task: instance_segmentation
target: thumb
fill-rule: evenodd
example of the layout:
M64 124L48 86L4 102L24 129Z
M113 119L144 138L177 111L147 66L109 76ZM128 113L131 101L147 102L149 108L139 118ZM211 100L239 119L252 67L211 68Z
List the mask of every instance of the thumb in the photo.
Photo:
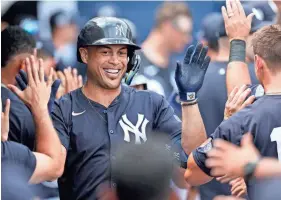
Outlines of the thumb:
M248 133L244 135L241 142L241 146L244 147L242 146L247 146L252 145L253 141L253 138L251 133Z
M15 86L10 84L8 84L7 87L13 92L21 99L22 99L23 93L22 91Z
M248 23L251 24L252 22L252 20L255 15L256 14L252 13L248 15L247 18Z

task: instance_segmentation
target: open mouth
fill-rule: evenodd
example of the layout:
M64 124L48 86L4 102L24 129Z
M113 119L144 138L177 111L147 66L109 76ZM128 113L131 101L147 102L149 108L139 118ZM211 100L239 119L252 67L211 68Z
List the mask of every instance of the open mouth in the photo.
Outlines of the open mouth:
M122 70L118 69L104 69L105 72L109 74L117 74Z

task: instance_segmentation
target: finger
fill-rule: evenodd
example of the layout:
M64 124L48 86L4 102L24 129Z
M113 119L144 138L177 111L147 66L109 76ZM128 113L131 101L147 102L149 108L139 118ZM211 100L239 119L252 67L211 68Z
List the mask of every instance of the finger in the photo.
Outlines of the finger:
M226 100L230 103L233 99L235 95L238 91L239 90L237 86L236 85L229 95L228 100Z
M236 4L238 8L239 12L239 15L242 16L246 16L245 13L244 9L240 1L238 0L236 0Z
M253 145L253 137L251 133L248 133L246 134L242 137L241 143L241 146Z
M201 43L198 43L192 56L192 58L191 62L193 63L197 63L199 56L203 46Z
M242 105L245 101L247 97L251 93L251 89L249 88L246 89L246 90L241 93L238 99L235 103L235 106L240 105Z
M230 1L232 0L226 0L227 16L233 15L233 12Z
M28 85L34 85L35 84L32 72L30 63L30 59L28 58L26 58L26 65L27 73L28 81Z
M73 80L76 85L78 85L78 74L77 76L78 73L76 68L73 68L72 70Z
M190 63L193 52L195 47L193 46L195 45L190 45L192 46L189 46L186 52L184 60L184 63Z
M234 188L237 186L242 184L243 182L242 183L243 179L240 177L238 178L237 178L229 182L230 185Z
M19 73L21 77L21 79L25 82L23 83L28 84L28 81L26 72L24 70L20 70Z
M37 48L34 48L33 50L33 54L36 59L37 57Z
M252 20L255 15L256 14L252 13L247 16L247 21L250 26L252 22Z
M224 164L222 159L219 157L220 158L214 157L210 158L209 158L205 161L205 165L210 168L215 168L220 167L218 168L223 167Z
M78 86L79 88L83 86L83 79L81 75L79 75L78 78Z
M54 70L55 69L51 68L50 71L47 81L47 86L51 86L55 80L54 78L53 80L53 76Z
M241 93L242 93L246 90L247 86L246 85L242 85L239 89L235 96L234 97L232 102L235 104L239 97L240 97Z
M44 78L44 72L43 61L40 57L39 62L39 78L41 82L45 81Z
M19 74L18 75L17 74L15 78L16 80L18 85L21 90L25 90L27 86L25 82L24 82Z
M61 81L62 82L61 84L64 88L65 86L65 76L63 72L59 71L57 73L58 77Z
M203 47L203 48L200 55L198 61L198 65L199 63L202 68L202 66L203 62L206 56L208 51L208 47L207 46Z
M225 173L225 172L224 168L220 167L213 167L211 170L211 176L214 177L220 177L224 175ZM219 181L218 179L217 181Z
M236 197L240 197L244 196L247 192L246 188L245 190L242 190L239 194L238 192L238 196L237 194Z
M228 151L238 147L235 146L235 145L224 140L220 139L216 139L215 141L214 139L213 146L216 150L217 149L224 151Z
M255 96L253 95L249 97L242 105L241 109L245 108L246 106L250 105L254 102L255 98Z
M212 148L212 150L207 153L207 156L211 158L219 158L223 159L224 157L225 156L223 151L217 148Z
M208 56L207 55L205 59L204 60L204 61L202 65L202 69L204 69L204 71L207 71L209 64L211 60L212 59Z
M242 192L243 194L245 192L244 187L245 186L240 186L242 185L236 187L231 191L232 195L236 196L240 193Z
M230 2L234 16L239 16L239 10L237 5L236 0L231 0Z
M182 70L180 62L178 60L176 64L175 76L175 80L177 80L177 77L178 79L181 75L181 68Z
M224 21L225 24L228 24L228 18L229 20L228 15L226 9L223 5L221 9L221 10Z
M4 113L5 117L9 117L10 110L10 106L11 102L10 99L7 99L6 102L5 109Z
M6 86L13 92L14 92L21 100L23 96L23 92L15 86L10 84Z
M31 64L31 68L33 76L35 83L39 83L40 81L38 73L39 70L36 64L36 62L34 56L30 56Z

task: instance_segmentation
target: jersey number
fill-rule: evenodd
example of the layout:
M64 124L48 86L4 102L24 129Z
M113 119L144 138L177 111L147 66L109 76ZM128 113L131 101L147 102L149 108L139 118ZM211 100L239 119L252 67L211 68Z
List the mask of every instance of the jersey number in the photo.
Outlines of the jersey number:
M275 141L277 145L277 148L278 158L281 163L281 127L276 127L278 128L274 128L270 136L271 137L271 141L273 142Z

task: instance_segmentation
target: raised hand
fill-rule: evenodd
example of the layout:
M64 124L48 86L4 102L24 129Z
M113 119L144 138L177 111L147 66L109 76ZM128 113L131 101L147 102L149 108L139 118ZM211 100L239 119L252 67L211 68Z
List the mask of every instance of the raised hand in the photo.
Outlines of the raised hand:
M53 77L53 69L51 69L50 74L46 81L45 81L43 64L43 60L39 58L39 62L37 62L36 63L34 55L29 57L25 59L25 64L27 72L27 81L28 83L26 87L23 91L19 89L16 86L12 85L8 85L8 88L12 90L32 111L33 112L38 110L42 110L47 109L47 106L50 98L52 83L53 85L52 75Z
M197 99L197 93L201 87L203 83L204 77L210 62L210 58L211 57L207 56L208 48L206 45L204 48L202 44L197 44L196 48L192 45L188 48L184 59L182 63L177 62L177 66L175 74L175 79L179 92L180 100L183 101L193 101Z
M254 15L252 12L250 15L246 16L242 5L240 1L241 0L226 0L226 9L223 5L222 9L222 14L224 19L226 32L230 40L236 39L245 40L248 36L250 32L251 28L251 23Z
M63 70L65 71L58 71L57 74L58 78L60 79L62 84L60 86L56 95L56 98L60 98L61 96L79 88L83 86L83 83L82 76L77 74L77 69L69 67L65 69Z
M230 94L227 101L225 106L224 117L225 121L227 119L235 113L239 111L249 105L253 103L255 99L255 97L254 95L248 96L251 94L251 90L249 87L248 89L246 85L244 85L239 88L237 87L236 86Z

